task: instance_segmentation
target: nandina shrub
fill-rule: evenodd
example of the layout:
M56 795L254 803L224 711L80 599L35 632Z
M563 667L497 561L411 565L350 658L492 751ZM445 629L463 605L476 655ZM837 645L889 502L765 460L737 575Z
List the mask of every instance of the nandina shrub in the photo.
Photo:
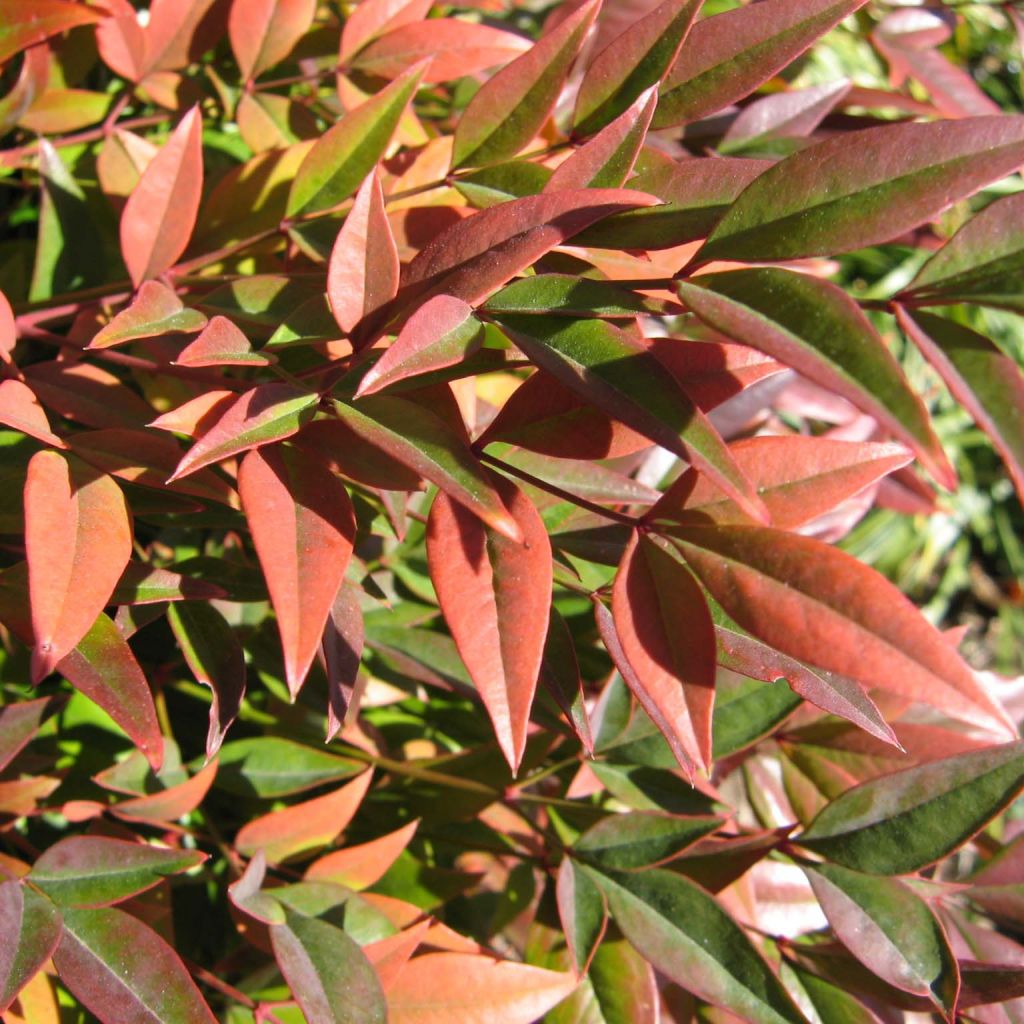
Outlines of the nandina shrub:
M1005 326L1024 306L1024 120L1006 110L1020 93L999 60L1024 22L1015 4L928 6L845 0L589 0L546 7L493 0L152 0L0 0L5 238L0 266L0 541L0 1009L6 1021L457 1024L894 1021L907 1013L996 1023L1024 1016L1024 844L1011 806L1024 784L1018 687L967 666L955 621L938 630L885 577L835 546L873 505L923 520L957 490L957 430L972 417L1024 493L1024 380ZM930 410L951 400L962 414L945 432ZM1009 311L994 342L985 309Z

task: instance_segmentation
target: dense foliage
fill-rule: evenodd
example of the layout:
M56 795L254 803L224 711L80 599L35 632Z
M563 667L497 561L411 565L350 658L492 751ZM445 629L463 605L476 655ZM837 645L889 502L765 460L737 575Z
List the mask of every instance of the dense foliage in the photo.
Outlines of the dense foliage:
M1024 131L1019 76L1021 5L824 0L590 0L549 5L501 0L151 0L0 0L0 204L7 230L0 248L0 1006L6 1023L286 1024L890 1023L910 1014L1004 1024L1024 1020L1024 843L1014 802L1024 785L1021 687L981 665L1018 673L1023 632L1024 358ZM965 660L957 613L982 626Z

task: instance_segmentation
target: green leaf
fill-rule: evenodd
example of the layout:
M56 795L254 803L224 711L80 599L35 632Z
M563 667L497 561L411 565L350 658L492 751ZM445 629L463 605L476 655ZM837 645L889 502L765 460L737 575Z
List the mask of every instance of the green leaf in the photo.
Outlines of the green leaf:
M415 93L426 67L426 63L420 62L407 70L386 87L346 115L318 139L300 166L291 185L286 211L288 218L315 213L336 206L352 195L386 150L403 112Z
M63 912L64 932L54 956L54 963L61 980L75 997L101 1020L130 1024L158 1021L162 1024L215 1024L216 1020L179 957L166 942L151 929L133 916L114 908L98 909L67 909Z
M645 347L611 324L600 320L575 320L550 316L504 315L499 321L533 362L593 404L655 442L697 465L754 516L760 517L761 505L748 481L739 472L723 440L669 372Z
M573 844L573 852L582 860L602 870L631 871L655 866L673 858L703 837L715 831L724 824L724 819L712 817L677 817L655 812L634 812L612 815L598 822Z
M286 922L272 926L270 932L275 956L294 996L311 1024L384 1024L387 1018L387 1007L378 977L358 944L342 930L327 922L286 910Z
M867 968L890 984L909 992L930 998L948 1019L954 1011L959 985L958 967L942 927L925 901L899 880L868 875L837 866L824 864L815 866L801 865L835 934Z
M21 988L31 980L51 956L60 938L61 922L58 910L46 896L16 880L0 882L0 935L4 936L0 948L0 1012L5 1011L16 997Z
M685 304L707 324L731 338L765 352L874 416L882 426L915 450L933 475L948 487L955 486L954 473L929 422L924 404L910 387L898 363L855 302L841 288L815 277L778 268L755 268L699 276L699 285L680 281L678 291Z
M483 209L514 199L542 193L553 173L546 167L522 159L493 165L455 179L454 186L474 208Z
M723 758L744 749L771 733L801 705L802 698L785 685L741 678L737 686L725 687L719 679L712 727L714 759Z
M1024 373L1018 363L986 337L956 322L926 313L905 311L901 307L897 313L900 324L940 375L956 399L963 405L989 437L1004 461L1020 497L1024 502Z
M585 318L590 317L631 319L638 315L663 312L664 305L652 299L638 295L619 287L613 282L597 281L565 274L538 274L516 280L491 296L481 307L484 311L499 317L511 314L554 314L563 316Z
M1010 803L1024 787L1024 742L1018 741L947 758L876 778L850 789L827 805L798 839L799 844L845 867L876 874L905 874L935 862L967 841Z
M627 874L591 874L606 895L613 918L628 940L658 970L705 1001L724 1008L752 1024L807 1024L781 983L731 916L703 889L682 876L659 869Z
M955 201L1016 170L1024 160L1024 116L1010 115L888 125L833 136L776 164L747 189L721 219L696 258L703 263L713 260L772 261L846 252L890 240L932 218Z
M953 302L969 302L1019 311L1024 310L1024 194L1016 193L992 203L971 219L940 249L928 260L908 287L899 297L914 305L935 305Z
M790 966L792 971L819 1018L825 1024L877 1024L878 1018L862 1003L843 989L824 980L809 972Z
M74 836L62 840L45 850L35 863L29 875L30 880L62 907L79 906L98 907L116 903L154 886L164 877L185 871L203 862L207 855L194 851L166 849L150 845L97 836Z
M557 882L557 899L559 914L566 941L576 972L581 975L586 974L592 959L605 933L608 919L606 901L601 891L591 878L575 864L571 857L565 856L559 868Z
M221 748L218 757L220 767L215 782L216 787L236 795L273 799L298 793L352 776L364 770L365 764L337 756L321 748L309 747L281 737L269 736L242 739L229 742Z

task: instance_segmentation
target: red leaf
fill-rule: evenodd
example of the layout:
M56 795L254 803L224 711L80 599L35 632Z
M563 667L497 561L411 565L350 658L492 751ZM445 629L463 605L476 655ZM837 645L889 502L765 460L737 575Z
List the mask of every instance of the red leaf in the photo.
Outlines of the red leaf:
M335 596L323 634L321 645L328 678L328 710L327 741L332 740L345 723L353 719L358 711L358 672L365 640L365 630L356 587L343 582Z
M220 419L235 402L239 396L237 392L224 390L210 390L159 416L147 425L151 427L185 435L195 438L207 433Z
M239 492L278 622L284 654L287 683L293 697L299 692L315 654L351 555L357 527L346 489L315 454L303 449L277 446L248 453L239 470Z
M12 364L12 355L17 339L17 328L13 312L5 294L0 290L0 360L8 364Z
M814 540L758 526L681 527L676 542L699 579L738 624L782 652L877 688L929 705L957 719L970 722L1002 735L1008 727L1005 712L994 702L954 650L901 593L883 577L845 553Z
M556 168L543 191L550 192L588 188L614 188L623 185L630 176L646 136L657 102L657 88L653 85L639 95L630 106Z
M45 714L56 707L49 697L40 699L9 703L0 709L0 771L4 770L24 747L32 740L41 725Z
M122 492L113 480L54 452L41 451L30 460L24 495L26 530L25 538L34 643L32 675L37 682L49 674L86 634L109 599L132 553L132 527Z
M433 5L433 0L364 0L351 10L342 29L339 63L344 63L347 58L378 36L402 25L423 20Z
M711 761L711 730L716 664L716 645L713 623L701 590L691 574L661 539L633 534L616 576L612 596L612 610L616 631L624 653L644 693L643 706L654 705L659 713L655 723L670 730L669 742L674 751L683 750L688 761L707 768Z
M530 1024L542 1017L577 987L577 980L570 974L556 972L517 962L495 960L491 956L459 953L430 953L412 958L388 992L389 1024L443 1024L457 1020L462 1024Z
M46 414L32 390L20 381L13 379L7 379L0 382L0 423L37 439L48 445L60 448L66 448L65 442L51 431Z
M8 61L14 55L49 38L78 26L101 21L105 11L64 0L0 0L0 63Z
M182 783L154 793L121 801L109 808L112 814L124 820L151 823L170 824L195 810L202 804L214 780L219 765L215 758L193 776Z
M256 447L292 436L313 416L319 396L283 382L260 385L234 398L213 426L203 432L198 441L181 460L171 480L175 480L196 470ZM165 417L160 417L160 426L165 426ZM219 395L214 407L220 408Z
M350 822L368 791L372 777L372 771L365 771L347 784L325 795L264 815L245 824L236 835L235 848L245 856L252 856L258 851L262 851L268 863L275 864L314 848L330 843Z
M185 250L195 223L201 197L203 176L201 133L203 124L197 107L188 112L162 148L149 164L129 197L121 218L120 234L121 250L133 282L137 287L146 279L156 277L168 270Z
M335 320L345 333L350 333L362 319L392 299L397 292L400 272L398 252L387 217L378 173L375 169L363 182L333 246L328 268L327 294Z
M21 990L46 964L60 940L61 926L59 912L47 897L18 881L2 881L0 885L0 935L4 935L4 941L0 947L0 1012L5 1012Z
M850 90L851 82L841 79L834 82L773 94L759 98L742 109L723 137L721 151L730 152L752 142L758 143L769 140L809 136L824 118Z
M128 307L120 312L94 336L88 347L92 349L101 349L123 344L136 339L153 337L174 333L192 333L200 330L207 324L207 318L197 310L186 309L174 291L157 281L145 281Z
M504 30L453 18L445 18L428 21L416 21L395 27L366 46L351 60L351 67L367 74L393 79L424 58L430 58L423 80L428 83L442 82L472 74L506 62L530 48L530 40Z
M650 195L622 189L589 189L546 195L527 196L483 210L453 225L430 242L411 262L404 273L397 302L406 309L442 292L472 304L476 304L552 249L589 225L617 211L654 205L659 201Z
M483 326L473 315L473 308L461 300L447 295L436 295L416 310L402 328L397 338L363 377L355 397L371 394L401 380L457 364L478 349L483 340Z
M273 361L273 356L253 351L248 339L234 323L225 317L217 315L213 317L195 340L190 343L182 350L174 361L176 365L196 367L231 365L264 366Z
M332 882L357 890L368 888L381 878L411 841L419 824L418 819L395 831L368 842L329 853L315 861L304 873L305 880L319 880Z
M515 773L524 753L530 710L540 670L551 600L552 558L546 527L527 497L507 479L492 474L493 485L524 536L520 544L487 528L478 518L442 492L435 498L427 526L427 550L430 572L441 607L462 658L482 698L495 729L500 747Z
M228 21L229 38L243 79L250 80L285 59L311 26L316 10L316 0L233 0Z
M56 361L34 363L25 370L25 380L46 407L64 417L96 428L117 427L139 427L152 417L154 409L117 377L98 366L85 362L71 363Z

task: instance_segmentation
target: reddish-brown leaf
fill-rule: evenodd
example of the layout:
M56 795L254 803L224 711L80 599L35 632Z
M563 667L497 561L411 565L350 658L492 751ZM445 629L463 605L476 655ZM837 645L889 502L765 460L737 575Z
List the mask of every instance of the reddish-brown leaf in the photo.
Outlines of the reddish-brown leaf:
M202 191L203 174L200 113L197 107L188 112L157 155L150 162L130 196L121 217L120 232L121 251L133 282L138 287L144 280L158 276L168 270L185 250L196 220Z
M196 438L208 432L237 400L238 392L214 389L206 392L168 412L161 415L147 425L151 427Z
M12 360L12 355L17 339L17 328L13 312L5 294L0 290L0 361L10 364Z
M430 59L423 80L429 83L442 82L472 74L506 62L529 49L531 45L529 39L501 29L452 18L445 18L403 24L391 29L362 49L351 59L351 66L359 71L379 77L394 78L421 60Z
M378 36L402 25L423 20L433 5L433 0L364 0L351 10L342 28L339 63L343 63L354 53Z
M239 470L239 492L278 622L284 654L287 683L293 697L299 691L318 648L329 615L350 558L356 530L354 514L344 485L313 452L299 448L278 446L248 453Z
M530 710L540 670L551 600L552 563L550 542L543 522L526 495L505 478L492 474L494 486L523 535L521 544L497 533L443 492L436 497L427 524L427 550L430 573L445 617L462 658L482 698L496 732L500 746L513 771L517 771L525 746Z
M335 597L324 629L321 646L328 679L327 738L329 743L346 722L354 718L358 710L358 672L365 640L365 630L359 602L359 590L353 585L343 582Z
M400 270L398 252L385 211L383 194L378 173L374 169L361 185L332 250L328 268L327 293L333 315L344 332L350 333L363 318L394 298L398 289Z
M47 361L33 364L26 368L24 375L27 382L44 406L63 417L96 428L119 427L139 427L152 417L153 409L135 392L116 376L98 366L83 362Z
M35 681L43 679L80 642L106 605L132 553L132 526L121 488L108 476L100 474L78 461L71 462L56 452L41 451L30 460L24 494L26 530L25 538L34 643L32 674Z
M697 576L736 623L782 652L888 692L934 707L949 715L1004 735L1008 727L1006 716L943 637L889 581L845 553L812 539L758 526L680 527L676 542Z
M21 51L42 42L48 38L78 26L102 21L104 10L65 0L0 0L0 63L5 62Z
M202 329L207 323L207 317L198 311L186 308L174 291L157 281L145 281L130 304L118 314L94 336L88 347L94 349L103 349L138 339L178 333L193 333Z
M54 447L66 448L65 442L51 431L46 414L32 390L20 381L13 379L7 379L0 382L0 423L3 424Z
M213 426L203 432L199 439L182 459L171 479L175 480L204 467L253 448L292 436L313 416L318 399L316 394L304 391L291 384L282 382L259 385L241 395L235 396ZM221 409L219 395L214 404L204 412ZM160 417L160 427L168 428L164 417Z
M368 888L381 878L411 841L419 824L418 819L397 830L372 841L328 853L311 864L304 874L306 880L330 881L357 890Z
M199 367L227 365L258 366L269 365L275 358L271 355L254 351L248 339L234 323L225 317L217 315L212 317L199 336L182 350L174 361L176 365Z
M684 751L688 761L704 767L711 762L711 730L716 664L716 647L714 625L700 589L690 572L661 539L634 533L616 576L612 598L612 611L619 640L644 694L640 702L657 707L659 728L669 727L671 747Z
M0 949L0 1012L5 1012L17 996L19 992L46 963L60 940L61 926L58 910L45 895L15 880L0 882L0 933L5 937Z
M252 79L284 59L311 26L316 10L316 0L233 0L228 21L229 38L243 79Z
M373 393L401 380L457 364L478 349L483 339L483 326L474 316L472 307L460 299L447 295L436 295L416 310L402 328L397 338L363 377L357 391L357 397Z
M572 974L556 972L517 962L497 960L485 955L440 952L417 956L409 962L387 993L390 1024L447 1024L456 1020L463 1024L532 1024L574 990L578 982Z
M235 840L235 848L245 856L252 856L261 850L268 863L276 864L304 852L330 843L348 824L358 809L370 786L373 771L366 771L347 784L325 795L264 815L249 822L240 829Z

